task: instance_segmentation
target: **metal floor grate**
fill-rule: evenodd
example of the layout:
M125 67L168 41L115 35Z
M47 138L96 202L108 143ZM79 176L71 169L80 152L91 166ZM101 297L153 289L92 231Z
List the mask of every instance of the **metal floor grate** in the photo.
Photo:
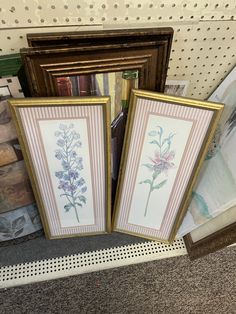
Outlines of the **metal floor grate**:
M182 239L178 239L171 245L159 243L154 241L150 241L142 243L100 250L67 256L33 262L1 267L0 270L0 288L5 288L27 284L42 281L55 279L70 276L117 267L139 263L166 258L183 255L186 254L186 250L185 245Z

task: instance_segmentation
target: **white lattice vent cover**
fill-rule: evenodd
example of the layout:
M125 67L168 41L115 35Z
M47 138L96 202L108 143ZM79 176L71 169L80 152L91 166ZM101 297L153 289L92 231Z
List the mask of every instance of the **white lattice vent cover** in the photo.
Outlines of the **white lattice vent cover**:
M8 266L0 267L0 288L5 288L37 282L70 276L117 267L144 262L177 256L186 254L186 249L182 239L177 239L172 245L168 245L152 241L153 242L147 242L125 246L117 247L79 254L39 261Z

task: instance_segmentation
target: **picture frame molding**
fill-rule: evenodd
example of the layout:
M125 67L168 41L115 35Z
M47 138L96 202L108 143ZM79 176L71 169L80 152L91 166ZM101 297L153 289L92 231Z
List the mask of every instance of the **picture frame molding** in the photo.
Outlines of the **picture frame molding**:
M214 253L214 252L232 244L236 242L236 222L224 227L221 229L213 233L208 236L203 238L199 241L193 242L191 235L191 233L186 234L183 238L190 260L194 260L198 258L202 257L210 253Z
M16 98L9 100L12 116L15 122L19 140L22 150L26 166L29 176L34 194L41 218L46 237L49 239L66 238L70 237L85 236L98 234L111 233L111 180L110 175L111 169L110 136L110 97L102 96L98 97L69 97L31 98ZM43 204L42 198L39 192L40 191L36 176L34 172L32 159L26 137L23 131L23 126L21 121L18 117L17 108L32 107L36 107L58 106L62 107L67 105L74 106L103 105L103 115L105 123L104 128L105 165L106 173L105 179L106 199L106 232L79 233L60 236L51 236L49 226L46 215L46 211Z
M176 234L185 215L189 204L191 200L190 198L194 184L195 183L203 161L207 152L219 120L221 114L223 110L223 104L203 101L195 99L191 99L183 97L179 97L171 96L144 90L133 89L131 94L130 107L124 141L124 145L121 160L120 172L119 175L117 189L117 194L115 199L114 212L112 219L112 230L133 235L140 237L144 237L151 240L155 240L169 244L174 241ZM125 231L116 227L119 213L118 209L121 201L121 187L124 181L125 167L128 157L128 151L131 139L131 132L134 122L134 115L137 102L137 98L160 101L167 103L174 104L196 108L214 110L213 117L208 127L208 130L201 147L186 189L183 196L180 207L182 210L178 212L171 232L168 241L159 238L143 235L128 231Z
M28 34L27 38L30 48L25 48L21 49L22 60L26 70L32 96L57 96L57 90L55 80L55 76L69 76L79 74L90 74L136 69L140 70L140 84L139 88L144 88L152 90L164 91L165 81L167 73L168 63L174 30L170 27L158 28L121 29L96 31L70 32L50 33Z

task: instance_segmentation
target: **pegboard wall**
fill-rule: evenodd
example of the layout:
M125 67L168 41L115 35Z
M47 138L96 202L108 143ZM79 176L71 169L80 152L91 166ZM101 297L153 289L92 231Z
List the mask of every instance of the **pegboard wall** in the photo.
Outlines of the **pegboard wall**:
M119 0L115 1L101 0L60 0L3 0L0 4L0 54L4 55L19 52L20 48L27 47L26 33L41 32L110 29L118 28L153 27L170 26L174 28L174 37L170 59L168 75L168 79L183 80L190 80L187 96L205 100L236 63L236 0L208 0L202 1L185 0L167 0L163 1L145 0Z

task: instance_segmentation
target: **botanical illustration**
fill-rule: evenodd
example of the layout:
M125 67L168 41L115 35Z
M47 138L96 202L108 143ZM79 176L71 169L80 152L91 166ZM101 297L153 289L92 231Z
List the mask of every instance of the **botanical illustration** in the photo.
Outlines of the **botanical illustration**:
M59 124L59 130L54 133L57 138L57 142L56 143L59 148L55 152L55 157L61 161L62 170L55 172L55 176L59 179L58 189L63 191L63 193L59 195L66 198L67 203L64 207L65 211L68 212L72 209L74 209L77 221L80 223L78 209L83 207L86 202L86 198L84 194L87 190L86 183L84 179L81 174L81 172L83 169L83 161L82 157L78 155L78 149L82 146L82 142L80 140L80 134L74 130L74 124L65 125L67 124Z
M162 182L157 182L158 177L163 173L167 176L169 170L175 166L173 162L175 156L175 152L171 149L171 145L173 138L175 134L170 133L167 137L163 137L164 130L161 126L157 126L157 130L153 130L148 133L150 139L149 143L155 147L154 156L148 158L150 162L142 165L150 170L151 174L151 178L146 179L143 181L139 182L139 184L149 184L149 191L147 199L145 208L144 217L146 217L148 211L148 207L151 195L152 192L159 189L165 185L167 181L167 179L160 181Z

